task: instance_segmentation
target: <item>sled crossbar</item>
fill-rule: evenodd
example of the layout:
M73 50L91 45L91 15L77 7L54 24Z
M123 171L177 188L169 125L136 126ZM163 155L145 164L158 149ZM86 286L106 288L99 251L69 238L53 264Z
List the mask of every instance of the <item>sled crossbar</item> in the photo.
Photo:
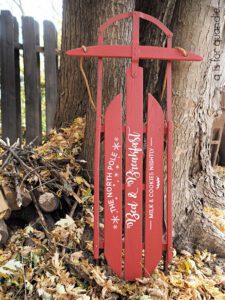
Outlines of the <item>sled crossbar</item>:
M67 55L72 56L89 57L120 58L132 58L133 53L132 52L132 46L126 45L100 45L98 46L92 46L84 48L80 48L72 50L66 51ZM202 61L201 57L195 54L190 52L185 57L182 53L179 48L174 48L169 49L161 47L151 46L139 46L135 54L137 59L145 59L168 60L174 60L191 61L195 60L196 61Z
M98 71L95 140L94 175L94 258L98 260L100 248L104 248L105 257L112 270L119 276L128 280L132 280L151 274L157 266L164 252L166 268L172 259L172 129L171 68L173 60L192 61L202 61L201 57L193 53L188 53L172 47L172 34L165 25L153 17L140 12L130 12L113 17L99 27L98 46L79 48L67 51L69 56L98 57ZM131 64L126 71L126 107L125 111L126 119L124 124L122 120L122 93L115 96L106 109L104 118L102 118L102 83L103 61L105 57L130 58ZM167 61L166 74L166 97L167 103L166 118L158 101L149 92L147 107L147 123L143 124L143 70L139 65L139 59L158 59ZM115 22L130 17L132 18L132 45L103 45L104 31ZM165 33L167 38L167 47L139 46L139 26L141 18L153 23ZM102 203L104 207L104 239L100 240L99 230L100 186L100 147L102 134L104 138L104 194ZM164 192L164 145L166 141L166 188ZM166 191L166 203L163 198Z

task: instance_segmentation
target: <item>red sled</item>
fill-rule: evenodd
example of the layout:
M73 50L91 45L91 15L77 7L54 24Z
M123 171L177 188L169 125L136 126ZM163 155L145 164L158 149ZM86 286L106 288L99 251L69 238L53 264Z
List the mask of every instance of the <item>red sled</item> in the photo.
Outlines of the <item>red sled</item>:
M94 256L98 260L100 248L104 248L105 257L112 270L120 277L130 280L134 280L143 276L147 276L153 272L164 254L166 268L172 259L172 131L171 66L172 60L193 61L201 61L202 57L190 52L180 51L180 49L172 48L172 33L163 23L151 16L140 12L128 12L113 17L99 27L98 45L85 48L79 48L67 51L69 56L98 57L98 72L96 118L96 130L94 168ZM126 123L122 123L122 94L117 95L111 102L106 111L103 125L102 114L102 77L103 65L102 61L103 57L131 58L131 66L126 69ZM166 76L167 109L166 118L158 101L149 93L148 100L147 123L143 123L143 70L139 65L139 59L155 59L167 61ZM132 45L103 45L103 36L106 29L115 22L127 18L132 18ZM139 27L140 19L146 20L154 24L164 32L167 37L167 47L139 46ZM99 220L100 146L102 133L104 137L104 240L100 240L99 231ZM164 135L166 139L166 173L167 182L166 187L166 201L164 201ZM144 138L146 134L146 147L144 147ZM163 231L163 224L164 220L166 225ZM123 152L125 152L124 161L122 158Z

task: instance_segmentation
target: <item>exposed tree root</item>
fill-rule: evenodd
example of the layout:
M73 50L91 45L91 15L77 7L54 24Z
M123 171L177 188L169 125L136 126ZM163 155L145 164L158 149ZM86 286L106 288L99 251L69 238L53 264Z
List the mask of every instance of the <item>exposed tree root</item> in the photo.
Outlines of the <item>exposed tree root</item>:
M210 207L222 209L225 209L225 191L224 184L217 175L212 173L209 175L204 174L200 174L198 180L196 177L193 181L193 185L190 190L190 194L189 207L185 208L185 213L179 223L175 228L175 235L174 246L180 251L184 249L193 252L196 248L201 249L206 249L211 252L216 254L221 257L225 257L225 234L218 229L213 223L209 217L205 214L204 209L206 207Z
M208 205L208 206L221 209L225 209L225 186L224 184L217 174L212 170L208 173L210 174L202 173L200 174L193 179L192 180L193 185L194 184L195 188L193 192L198 198L203 200L204 205Z

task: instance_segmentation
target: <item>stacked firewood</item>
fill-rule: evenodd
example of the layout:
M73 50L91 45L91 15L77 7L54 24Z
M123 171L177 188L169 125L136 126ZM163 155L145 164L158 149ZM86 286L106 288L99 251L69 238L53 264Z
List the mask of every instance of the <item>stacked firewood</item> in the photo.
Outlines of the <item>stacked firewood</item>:
M24 225L31 222L41 224L46 233L56 220L66 214L74 215L73 214L78 204L82 202L84 194L91 194L91 187L84 177L84 172L82 166L85 162L77 158L83 141L84 125L85 120L82 118L77 118L69 128L61 129L58 133L52 132L48 142L39 147L33 147L33 143L21 146L18 141L12 145L0 139L0 161L1 165L0 170L0 245L6 243L9 235L8 229L12 227L12 224L16 226L19 219L19 223L24 222Z

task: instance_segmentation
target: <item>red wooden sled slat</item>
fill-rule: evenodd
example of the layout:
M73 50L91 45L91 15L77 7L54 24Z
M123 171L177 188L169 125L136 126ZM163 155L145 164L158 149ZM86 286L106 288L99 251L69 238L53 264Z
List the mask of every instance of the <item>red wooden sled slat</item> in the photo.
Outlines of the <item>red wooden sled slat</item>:
M122 272L122 96L120 93L112 100L107 109L105 115L105 163L104 176L105 180L104 189L104 221L105 225L104 230L104 234L105 256L109 265L111 266L112 270L120 276Z
M162 256L163 213L163 177L164 155L164 115L161 107L155 98L149 93L148 100L147 129L146 154L146 181L145 214L145 276L147 276L153 272Z
M131 68L127 68L126 79L126 144L126 156L125 179L125 278L129 280L133 280L142 276L142 177L143 153L142 154L143 141L143 71L141 67L135 67L135 76L132 77L131 72Z

